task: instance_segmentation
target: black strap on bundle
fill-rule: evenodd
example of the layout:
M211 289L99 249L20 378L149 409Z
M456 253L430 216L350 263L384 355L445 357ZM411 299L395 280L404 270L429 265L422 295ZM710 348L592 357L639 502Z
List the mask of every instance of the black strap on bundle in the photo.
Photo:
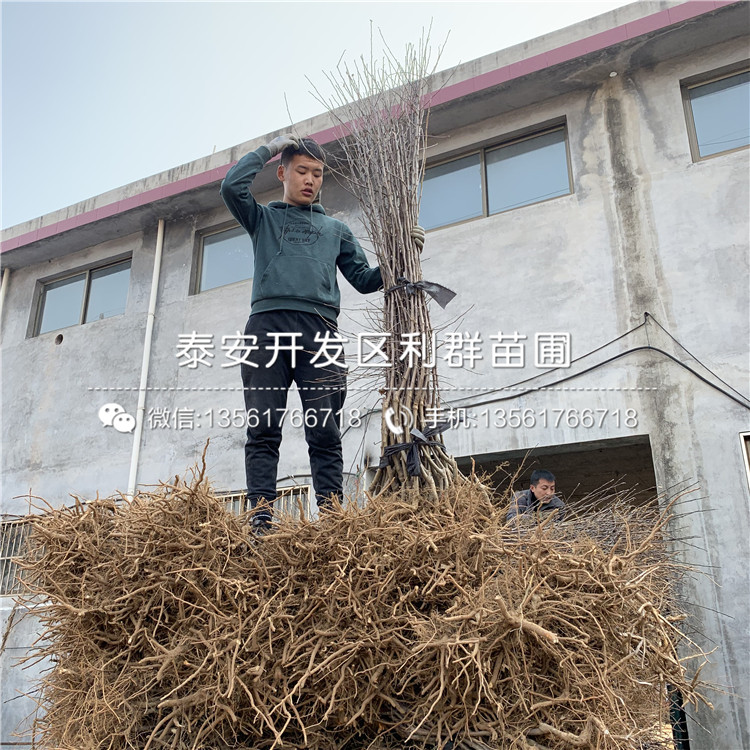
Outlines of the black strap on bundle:
M444 445L437 441L428 439L434 435L441 433L452 426L449 421L437 423L437 424L422 431L412 427L410 431L413 441L400 443L388 446L383 451L378 468L385 468L392 463L392 456L402 451L407 451L406 460L407 472L409 476L417 477L421 475L421 462L419 454L419 445L435 447L445 450Z
M397 278L397 284L388 289L383 293L387 294L399 289L404 289L408 295L415 294L417 290L421 290L430 295L443 309L456 295L456 293L444 286L437 283L423 280L411 283L406 277L402 276Z

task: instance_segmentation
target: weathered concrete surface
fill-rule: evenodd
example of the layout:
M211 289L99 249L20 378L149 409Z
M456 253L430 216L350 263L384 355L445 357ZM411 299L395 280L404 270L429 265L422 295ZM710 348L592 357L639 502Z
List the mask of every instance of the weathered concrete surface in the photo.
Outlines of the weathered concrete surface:
M37 708L33 687L45 668L45 663L28 663L22 666L19 661L28 654L29 645L37 640L39 624L36 620L28 616L22 618L23 610L18 610L14 617L15 625L9 634L5 649L2 655L2 669L0 673L0 701L2 701L2 719L0 723L0 747L10 747L30 743L29 731ZM5 634L8 620L13 610L9 598L0 597L0 633Z

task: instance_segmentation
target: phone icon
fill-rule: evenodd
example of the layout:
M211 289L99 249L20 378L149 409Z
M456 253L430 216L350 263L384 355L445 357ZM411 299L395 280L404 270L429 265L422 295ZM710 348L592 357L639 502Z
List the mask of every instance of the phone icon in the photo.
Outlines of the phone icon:
M404 431L404 428L395 424L394 423L393 418L395 415L395 411L391 406L384 412L384 418L387 426L391 432L397 435L401 435Z

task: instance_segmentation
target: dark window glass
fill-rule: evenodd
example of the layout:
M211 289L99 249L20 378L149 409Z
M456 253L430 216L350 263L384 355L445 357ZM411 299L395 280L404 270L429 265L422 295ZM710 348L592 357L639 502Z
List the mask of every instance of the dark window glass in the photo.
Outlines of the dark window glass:
M86 282L86 273L45 285L42 300L42 307L38 332L42 333L78 324L80 323Z
M81 273L74 276L45 284L41 295L37 334L43 333L124 313L128 294L131 260Z
M486 158L487 168L488 209L492 214L571 193L564 130L559 130L504 146L487 152Z
M437 166L426 169L422 188L419 224L426 229L430 229L477 217L483 215L482 198L482 185L479 154L474 154Z
M746 72L692 88L688 91L695 128L699 155L703 157L745 146L750 145L750 72Z
M253 251L252 240L243 228L239 227L206 236L203 240L202 246L201 272L198 291L204 291L235 282L252 278L253 268Z
M101 319L124 313L127 300L131 262L128 261L101 269L93 270L90 275L90 286L85 322Z

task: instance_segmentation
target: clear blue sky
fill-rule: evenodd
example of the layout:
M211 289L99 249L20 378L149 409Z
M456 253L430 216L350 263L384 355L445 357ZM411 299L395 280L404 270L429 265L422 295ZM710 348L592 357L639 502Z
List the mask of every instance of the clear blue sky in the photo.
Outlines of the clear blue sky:
M2 227L11 226L285 126L319 113L324 109L313 97L308 77L325 92L325 72L333 71L341 57L350 61L369 51L371 20L397 54L432 22L431 40L436 47L448 38L438 67L442 70L627 4L621 1L558 2L270 2L2 2Z

